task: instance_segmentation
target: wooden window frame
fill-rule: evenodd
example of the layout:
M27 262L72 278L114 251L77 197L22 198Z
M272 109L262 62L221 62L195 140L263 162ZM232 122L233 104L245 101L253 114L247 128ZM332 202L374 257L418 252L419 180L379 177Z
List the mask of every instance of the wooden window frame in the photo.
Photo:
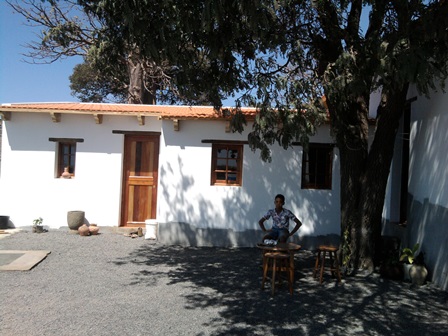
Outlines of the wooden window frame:
M84 139L74 138L49 138L49 141L56 142L56 160L55 177L59 179L64 171L64 168L68 166L69 168L70 177L72 178L75 176L76 156L77 148L76 144L79 142L84 142ZM69 148L68 152L63 150L66 148Z
M64 167L69 167L69 172L72 179L75 175L76 151L76 142L71 142L65 141L63 142L58 142L58 146L57 169L57 177L60 177L64 171ZM68 151L64 150L68 148Z
M302 162L302 168L301 189L319 189L332 190L332 173L334 145L332 144L325 144L309 143L308 152L303 151ZM309 154L313 152L313 156Z
M234 143L216 142L212 143L212 153L211 176L211 185L218 186L242 186L243 151L243 144ZM219 157L220 151L225 150L224 156ZM238 153L233 157L229 157L229 155L234 155L233 151ZM225 168L219 167L218 160L221 161L221 165ZM226 178L218 178L224 174ZM235 160L234 164L231 163ZM225 164L222 164L223 160Z

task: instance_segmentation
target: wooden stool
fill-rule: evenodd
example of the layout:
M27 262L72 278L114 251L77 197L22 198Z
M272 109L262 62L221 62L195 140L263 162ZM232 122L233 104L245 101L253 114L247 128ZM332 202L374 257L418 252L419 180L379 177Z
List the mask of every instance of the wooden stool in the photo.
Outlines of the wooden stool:
M336 276L339 283L341 281L341 277L339 267L339 263L337 255L338 248L333 246L320 245L317 250L317 254L314 271L313 273L313 277L316 277L316 274L320 267L320 282L322 285L323 279L323 275L325 266L326 255L328 251L330 262L330 269L332 276ZM334 262L333 260L334 257Z
M261 289L264 289L265 282L267 277L268 270L272 269L271 285L272 289L272 296L275 292L275 287L276 275L277 271L280 272L285 271L288 275L288 279L289 289L291 296L293 293L293 275L294 270L290 266L290 254L283 253L279 252L267 252L263 254L263 276Z

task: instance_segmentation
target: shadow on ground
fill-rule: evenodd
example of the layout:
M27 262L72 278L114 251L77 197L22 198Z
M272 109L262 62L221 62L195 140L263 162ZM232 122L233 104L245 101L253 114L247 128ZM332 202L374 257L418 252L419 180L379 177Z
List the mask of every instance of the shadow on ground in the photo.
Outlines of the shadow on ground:
M129 286L136 285L157 286L158 282L166 282L170 285L179 284L192 288L184 293L185 309L218 309L222 318L218 320L209 322L214 335L234 335L263 334L263 329L274 335L295 335L299 334L316 335L324 334L357 335L446 335L448 331L448 294L428 285L418 288L412 288L408 283L385 280L375 274L346 278L339 284L328 275L322 285L312 278L314 255L308 251L300 251L296 256L296 278L294 295L289 295L286 282L273 298L268 287L261 292L261 252L255 248L226 249L201 247L194 248L150 244L138 247L131 255L112 261L115 266L131 263L139 264L139 271L132 274Z

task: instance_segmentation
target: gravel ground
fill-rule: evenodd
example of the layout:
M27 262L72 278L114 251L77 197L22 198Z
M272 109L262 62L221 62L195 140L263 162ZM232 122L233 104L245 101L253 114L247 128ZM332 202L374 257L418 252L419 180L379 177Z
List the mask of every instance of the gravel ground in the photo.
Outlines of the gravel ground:
M329 277L322 286L312 279L313 253L301 250L296 256L296 279L294 296L290 296L286 284L271 297L269 289L260 292L261 276L261 252L255 248L243 248L235 249L164 246L156 242L139 238L134 239L106 230L98 236L81 237L64 230L52 230L43 234L22 231L0 240L0 250L50 250L51 254L30 271L0 272L0 332L2 336L63 335L448 335L448 294L428 284L419 288L413 288L408 283L385 280L375 274L347 278L339 285Z

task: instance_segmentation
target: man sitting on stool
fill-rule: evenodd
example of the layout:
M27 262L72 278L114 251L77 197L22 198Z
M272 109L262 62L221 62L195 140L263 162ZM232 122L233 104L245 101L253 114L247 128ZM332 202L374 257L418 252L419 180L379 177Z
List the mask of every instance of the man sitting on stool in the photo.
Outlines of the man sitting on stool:
M275 209L268 210L266 214L259 220L259 224L263 232L268 232L263 238L263 243L265 239L276 240L280 243L285 243L289 237L293 235L299 229L302 224L301 221L289 210L282 207L285 203L285 198L282 194L278 194L275 197L274 205L275 203ZM271 217L272 217L273 224L270 230L265 229L264 222ZM289 233L289 221L291 218L296 224L293 230Z

